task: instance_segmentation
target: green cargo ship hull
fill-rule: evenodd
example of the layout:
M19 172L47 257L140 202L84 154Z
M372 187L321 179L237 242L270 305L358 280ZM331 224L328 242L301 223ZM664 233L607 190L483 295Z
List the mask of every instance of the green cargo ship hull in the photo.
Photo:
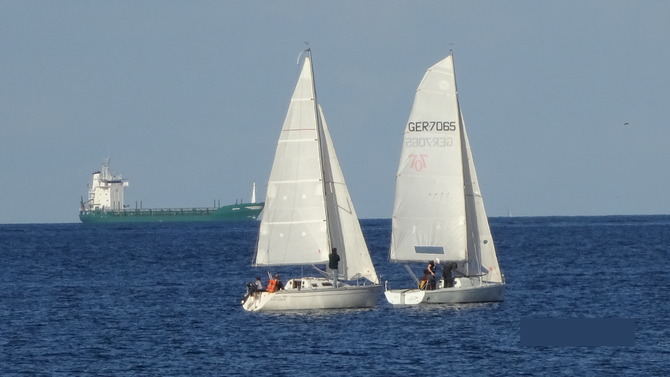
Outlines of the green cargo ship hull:
M229 221L256 220L263 208L264 203L242 203L240 204L230 205L217 208L193 208L171 209L137 209L133 210L129 209L119 210L90 210L80 211L79 219L84 223L143 223L166 222L204 222Z

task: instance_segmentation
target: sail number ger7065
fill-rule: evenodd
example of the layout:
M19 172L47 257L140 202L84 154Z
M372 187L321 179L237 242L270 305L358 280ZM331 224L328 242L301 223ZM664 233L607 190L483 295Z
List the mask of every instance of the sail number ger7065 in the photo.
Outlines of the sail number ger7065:
M441 131L456 131L456 122L454 121L447 122L443 121L422 121L420 122L408 122L408 131L413 132Z

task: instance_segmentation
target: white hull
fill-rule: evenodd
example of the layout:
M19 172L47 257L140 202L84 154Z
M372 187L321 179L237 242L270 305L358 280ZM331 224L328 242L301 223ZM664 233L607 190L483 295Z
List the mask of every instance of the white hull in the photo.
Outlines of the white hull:
M396 305L438 304L453 303L470 303L503 301L504 283L484 282L480 282L474 279L460 279L456 279L457 283L455 287L444 288L440 288L433 290L407 289L399 290L386 290L385 295L389 303ZM474 284L466 284L470 282Z
M310 278L288 280L286 289L274 293L264 292L251 293L243 302L243 308L248 311L271 311L294 310L309 310L375 307L382 290L381 285L373 285L353 286L340 282L338 288L334 288L328 279Z

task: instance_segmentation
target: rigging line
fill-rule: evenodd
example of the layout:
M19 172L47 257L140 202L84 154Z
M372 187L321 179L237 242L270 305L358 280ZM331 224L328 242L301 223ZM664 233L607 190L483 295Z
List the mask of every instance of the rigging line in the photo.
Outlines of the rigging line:
M347 200L347 204L349 204L349 208L346 208L341 205L338 204L338 208L339 208L345 212L351 215L353 214L353 212L351 208L352 207L348 199Z
M408 265L409 264L403 264L403 266L408 272L415 282L417 286L418 287L420 283L419 279L417 277Z
M325 277L328 278L330 277L327 272L327 271L322 270L315 265L312 265L313 268L320 273Z

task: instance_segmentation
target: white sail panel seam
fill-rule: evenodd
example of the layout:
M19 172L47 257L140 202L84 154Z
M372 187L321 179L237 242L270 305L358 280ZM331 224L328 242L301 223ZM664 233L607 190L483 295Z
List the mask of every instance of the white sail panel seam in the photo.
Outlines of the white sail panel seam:
M310 179L308 180L283 180L280 181L278 180L268 182L271 184L282 183L295 183L314 182L321 182L321 180L319 179Z
M315 220L295 221L275 222L268 221L266 224L276 225L295 224L300 224L317 223L321 223L325 221L325 219L321 220Z

